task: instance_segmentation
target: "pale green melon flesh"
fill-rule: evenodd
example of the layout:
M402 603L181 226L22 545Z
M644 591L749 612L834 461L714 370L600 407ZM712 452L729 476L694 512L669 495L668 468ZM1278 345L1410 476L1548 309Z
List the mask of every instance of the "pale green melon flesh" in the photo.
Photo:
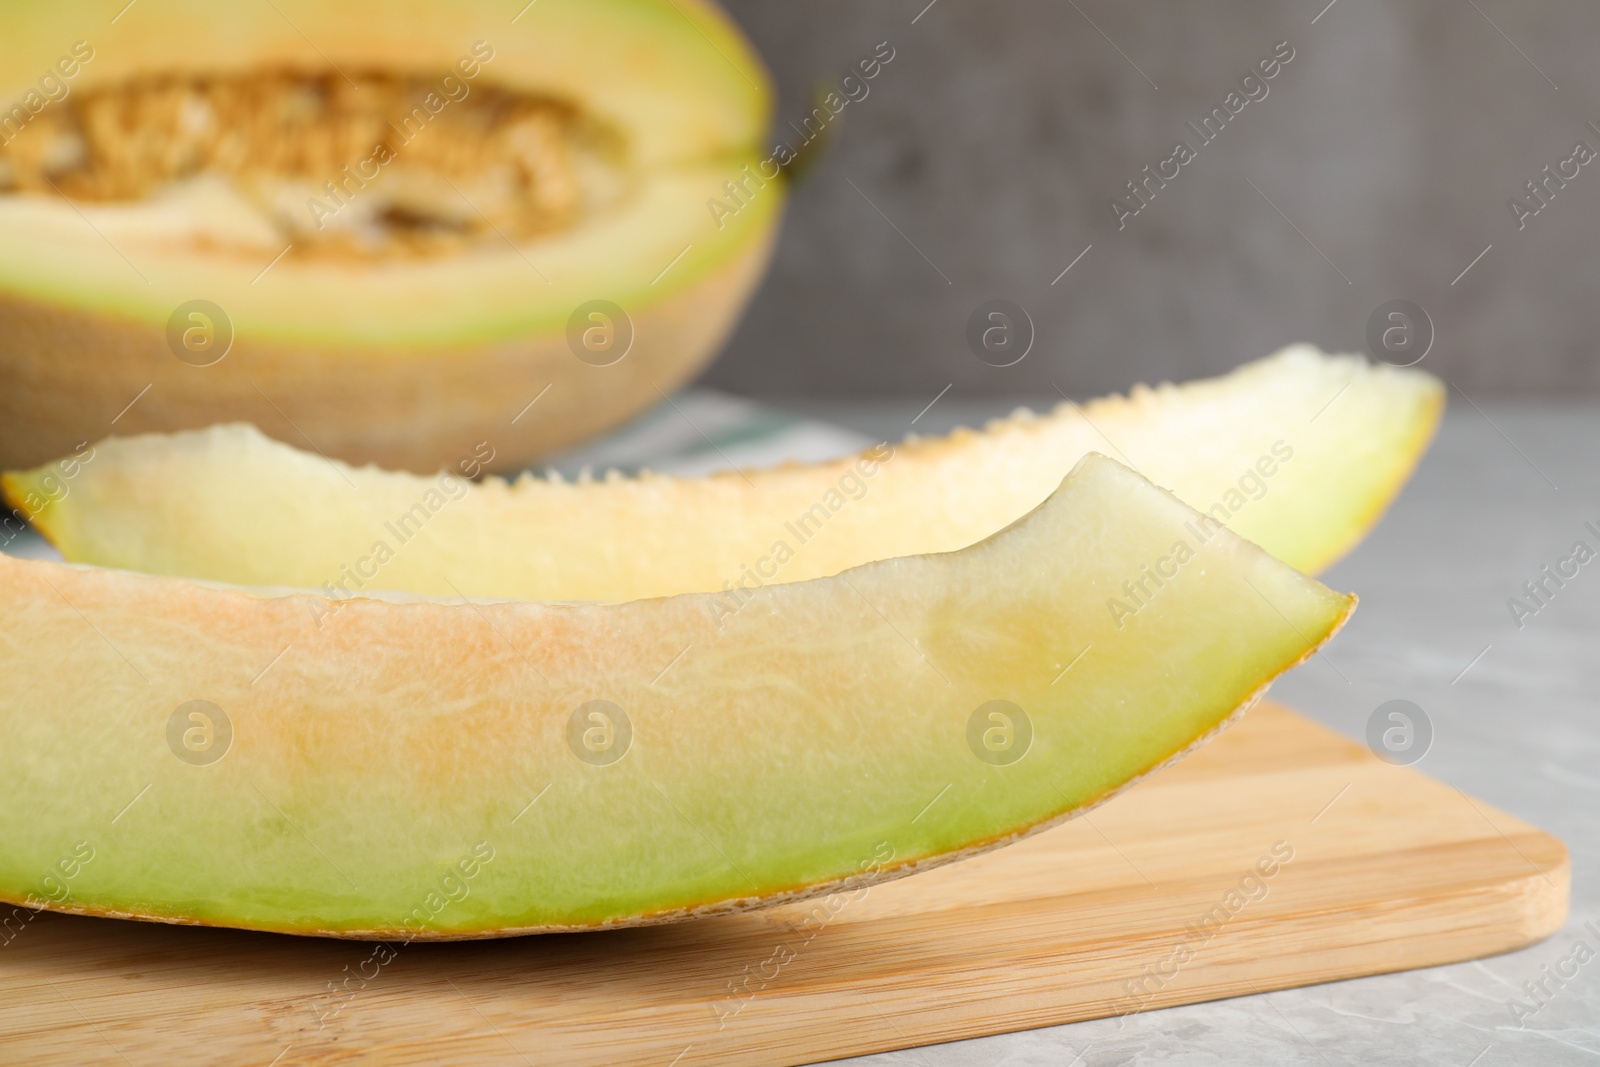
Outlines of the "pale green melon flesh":
M1242 368L1227 377L1062 408L1047 417L1020 417L945 438L910 441L832 463L693 479L652 476L575 484L529 479L511 485L496 479L470 486L459 476L494 451L494 434L443 478L352 469L268 440L247 426L109 441L82 451L84 462L70 460L0 480L12 505L30 517L70 560L238 583L326 588L335 596L373 589L540 600L613 601L810 579L876 559L963 548L1020 517L1043 500L1078 459L1092 449L1114 456L1297 568L1315 574L1353 546L1378 519L1413 468L1436 428L1444 397L1433 377L1300 348Z
M730 617L701 594L607 606L351 599L331 611L324 598L0 557L0 661L1 898L85 912L341 936L470 936L651 921L822 892L848 878L870 881L1005 841L1100 799L1205 737L1338 628L1353 604L1224 530L1201 527L1194 512L1110 459L1089 457L1043 506L1003 532L956 554L880 561L831 578L762 589ZM631 748L607 767L580 760L566 738L572 710L596 698L616 702L632 722ZM195 767L168 748L168 718L190 700L210 700L227 714L235 735L223 759ZM967 740L972 712L995 699L1014 701L1032 720L1032 746L1009 766L981 762Z
M261 4L219 4L205 0L142 0L118 18L114 41L89 32L112 17L91 0L0 7L0 99L8 109L29 95L40 103L38 82L81 37L93 59L75 66L61 104L95 88L153 76L193 77L284 70L392 71L438 85L479 42L493 54L472 82L455 77L455 93L491 84L569 104L619 135L626 190L564 232L521 241L491 240L441 260L356 263L288 257L263 270L281 248L234 248L216 237L246 225L237 220L197 242L181 232L210 213L177 205L73 203L55 195L0 195L0 293L70 315L84 312L163 329L176 306L201 297L224 307L240 338L263 343L378 350L401 358L561 331L577 305L603 297L637 315L691 289L770 236L786 197L780 181L747 178L743 168L774 178L765 139L773 105L770 78L747 40L719 6L706 0L548 0L507 9L499 0L275 0ZM730 180L755 190L737 212L720 218L707 209L708 200L725 198ZM40 136L24 108L22 124L7 111L6 139ZM314 187L351 180L335 169L310 181ZM447 103L437 113L450 123L459 107Z

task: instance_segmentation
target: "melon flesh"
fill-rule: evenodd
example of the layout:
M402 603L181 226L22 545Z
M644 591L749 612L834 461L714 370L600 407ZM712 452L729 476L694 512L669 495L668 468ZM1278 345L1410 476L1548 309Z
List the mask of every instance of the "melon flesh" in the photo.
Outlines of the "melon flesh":
M66 98L3 131L14 143L0 149L0 291L65 313L110 316L163 329L175 306L200 296L222 305L244 345L293 342L332 349L380 349L399 367L443 349L563 331L574 308L601 295L637 314L720 268L772 226L783 192L766 188L720 228L704 206L767 154L771 82L749 42L716 4L704 0L584 0L526 7L515 25L498 0L274 0L273 4L221 7L206 0L140 0L138 15L118 22L119 43L91 42ZM374 199L396 194L394 173L413 182L428 174L439 211L459 210L465 202L494 215L491 186L510 158L481 160L476 177L424 156L446 152L442 136L490 151L490 137L473 111L497 94L515 101L545 102L605 130L606 154L617 171L618 195L586 189L595 201L566 230L535 239L504 222L482 222L476 209L469 220L485 233L448 260L398 256L383 263L304 255L310 242L293 228L277 233L272 202L257 203L249 176L305 184L284 195L305 223L307 198L337 205L324 182L341 183L350 208L315 220L337 229ZM140 172L169 169L203 147L181 139L189 124L212 128L212 137L239 141L231 151L242 158L177 169L200 183L179 182L133 198L80 195L77 163L51 178L73 204L41 180L26 180L55 130L74 111L102 97L123 103L90 122L120 121L132 126L122 139L91 140L87 151L113 156L111 190L132 183ZM88 14L82 1L0 8L0 101L17 102L79 36ZM298 129L295 108L307 105L295 96L283 101L268 93L273 81L337 69L329 86L358 98L380 96L384 76L418 82L395 103L368 102L380 121L357 136L360 114L328 115L328 128ZM427 91L448 99L420 134L404 126ZM250 105L237 112L204 99L218 85L235 85ZM377 142L391 144L397 158L365 168ZM265 263L291 242L297 246L259 281ZM559 154L536 152L538 165L561 170ZM201 195L219 185L239 194L221 199ZM369 175L360 190L341 168ZM87 175L112 167L111 161L93 159ZM301 138L298 144L275 143L271 134ZM268 228L254 248L242 237ZM683 259L664 277L662 268L682 253Z
M243 584L321 588L336 597L385 588L428 594L567 601L620 601L690 592L722 591L730 609L757 587L829 575L872 560L964 548L1020 517L1046 498L1078 459L1091 450L1112 455L1295 567L1314 574L1349 550L1381 516L1433 436L1444 401L1438 381L1427 375L1295 347L1219 379L1148 389L1038 416L1027 414L937 439L915 439L834 462L693 479L651 475L574 483L540 479L464 481L495 448L492 429L479 451L439 477L350 468L269 440L245 426L106 441L67 461L0 478L6 497L73 561Z
M754 906L867 884L1005 843L1094 803L1204 739L1333 633L1353 606L1110 460L1090 456L1045 504L1002 532L957 553L875 562L840 575L760 590L733 616L719 616L704 593L607 606L359 597L332 606L325 597L0 557L0 731L1 899L83 913L358 938L468 937L637 924ZM175 710L207 700L228 716L233 737L222 758L202 765L179 758L167 731ZM1013 701L1031 722L1032 740L1016 762L984 761L969 739L974 711L994 700ZM626 714L632 741L615 763L581 759L568 731L575 708L610 700Z
M283 0L244 4L197 0L139 0L122 15L93 0L0 4L0 465L41 463L107 432L173 431L238 420L346 459L427 473L471 450L480 426L495 425L498 462L509 471L625 420L691 379L722 344L766 268L787 194L780 167L789 157L769 140L772 84L754 48L713 0L524 0L508 11L504 0ZM617 362L597 367L577 341L596 301ZM48 104L40 94L41 74L61 89ZM536 417L513 419L547 388Z

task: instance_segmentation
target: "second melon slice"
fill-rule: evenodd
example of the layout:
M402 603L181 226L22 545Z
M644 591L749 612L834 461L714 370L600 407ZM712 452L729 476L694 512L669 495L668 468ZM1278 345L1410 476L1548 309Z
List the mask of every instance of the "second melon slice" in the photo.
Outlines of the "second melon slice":
M1444 399L1438 381L1428 375L1297 348L1215 379L1059 408L1047 417L1022 414L975 431L878 447L844 460L698 478L650 475L574 483L540 479L469 481L495 447L495 429L486 427L481 450L434 478L351 467L272 441L246 426L105 441L56 464L3 477L4 494L72 561L243 584L317 588L339 597L372 590L562 601L621 601L689 592L726 591L730 608L756 587L826 576L872 560L959 549L984 538L1038 506L1082 456L1095 450L1121 460L1235 532L1303 571L1316 574L1352 547L1377 520L1406 479L1435 431Z

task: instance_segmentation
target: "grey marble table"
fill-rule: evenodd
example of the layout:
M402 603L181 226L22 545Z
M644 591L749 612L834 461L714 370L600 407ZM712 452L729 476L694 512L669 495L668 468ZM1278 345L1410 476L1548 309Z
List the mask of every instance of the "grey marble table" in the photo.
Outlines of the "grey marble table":
M1600 939L1582 927L1600 916L1600 559L1587 566L1519 630L1506 602L1544 567L1569 554L1579 538L1598 545L1583 523L1600 523L1600 407L1486 405L1481 413L1455 395L1439 439L1397 505L1363 546L1326 576L1330 585L1359 592L1362 608L1327 652L1330 665L1315 660L1278 683L1272 695L1353 738L1362 738L1368 715L1386 699L1405 698L1423 707L1434 725L1434 741L1418 768L1553 833L1569 844L1573 861L1572 916L1564 931L1523 951L1481 961L1214 1002L849 1060L852 1067L1006 1065L1110 1067L1114 1065L1433 1064L1481 1067L1600 1064L1600 956L1588 961L1533 1017L1517 1020L1508 1002L1513 997L1535 1007L1521 987L1571 953L1580 939L1600 953ZM897 439L925 400L894 404L814 405L794 410L881 438ZM944 399L915 428L929 433L1003 413L1005 406Z

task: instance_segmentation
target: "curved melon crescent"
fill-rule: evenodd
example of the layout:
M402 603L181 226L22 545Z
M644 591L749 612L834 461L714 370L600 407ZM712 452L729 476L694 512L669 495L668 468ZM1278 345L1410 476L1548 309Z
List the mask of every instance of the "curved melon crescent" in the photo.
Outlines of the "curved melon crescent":
M834 577L760 589L735 615L718 615L706 594L601 606L323 597L0 557L0 688L1 899L79 913L360 938L458 938L633 925L759 906L869 884L1004 844L1096 803L1209 736L1339 628L1354 604L1222 529L1111 459L1089 456L1037 510L998 534L956 553L879 561Z
M1386 509L1432 437L1443 405L1442 389L1431 375L1322 354L1302 346L1210 381L1136 389L1131 397L1063 405L1047 417L1019 414L979 432L960 430L946 438L914 440L829 463L690 479L650 475L573 484L529 478L479 484L348 467L269 441L248 427L113 440L62 463L0 478L5 494L73 561L243 584L325 588L335 596L384 587L435 596L491 596L531 600L616 601L737 587L722 598L730 611L756 586L826 576L872 560L961 549L1016 520L1045 499L1079 458L1093 449L1113 455L1290 565L1315 574L1353 547Z

